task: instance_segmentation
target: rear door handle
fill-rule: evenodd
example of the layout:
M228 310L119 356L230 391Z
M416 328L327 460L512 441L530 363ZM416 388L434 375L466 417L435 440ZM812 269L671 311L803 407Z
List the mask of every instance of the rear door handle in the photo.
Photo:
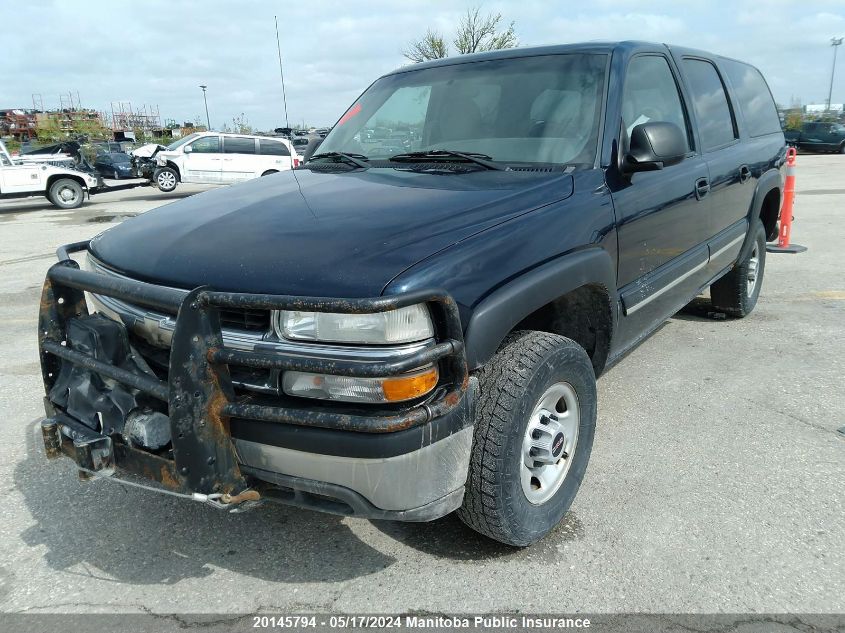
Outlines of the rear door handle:
M751 177L751 172L750 168L746 165L742 165L740 168L740 183L744 183L748 181Z
M701 178L696 181L695 186L695 190L697 199L700 200L708 194L710 190L710 186L709 181L705 178Z

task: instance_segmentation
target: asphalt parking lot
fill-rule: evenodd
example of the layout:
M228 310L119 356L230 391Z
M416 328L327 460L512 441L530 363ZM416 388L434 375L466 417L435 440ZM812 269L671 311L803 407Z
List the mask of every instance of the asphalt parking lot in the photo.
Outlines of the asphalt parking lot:
M128 217L201 190L186 185L167 195L150 188L103 194L76 211L56 211L41 200L0 202L0 476L7 486L0 526L0 611L139 612L480 612L499 611L552 612L845 612L845 437L836 430L845 426L845 155L800 155L793 240L810 247L805 255L769 255L760 302L752 315L742 321L713 318L706 299L697 300L599 380L599 423L588 474L570 513L556 532L529 549L517 550L484 540L451 516L429 524L401 524L348 519L271 505L246 514L225 514L203 506L105 482L80 484L69 460L46 462L38 434L42 392L36 345L36 314L42 280L58 245L87 238Z

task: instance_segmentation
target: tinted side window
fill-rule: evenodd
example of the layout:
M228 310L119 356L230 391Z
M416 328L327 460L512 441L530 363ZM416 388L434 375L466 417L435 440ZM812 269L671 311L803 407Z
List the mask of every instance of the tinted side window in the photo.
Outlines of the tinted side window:
M273 141L261 139L259 142L259 154L266 155L291 156L287 146L283 143L279 141Z
M769 89L761 73L753 67L740 62L726 60L720 63L725 72L732 87L748 128L749 135L753 137L782 131L776 108Z
M723 83L715 67L709 62L693 59L685 59L683 63L685 72L689 81L694 107L698 122L702 145L704 150L716 148L732 141L737 137L732 115Z
M249 138L225 137L224 140L224 153L251 154L255 154L255 139Z
M624 125L628 136L635 126L650 121L658 121L674 123L686 135L690 147L689 128L677 85L667 60L663 56L653 55L635 57L629 64L625 82L622 113Z
M209 137L203 137L195 141L191 144L192 152L201 153L220 153L220 139L216 136L211 136Z

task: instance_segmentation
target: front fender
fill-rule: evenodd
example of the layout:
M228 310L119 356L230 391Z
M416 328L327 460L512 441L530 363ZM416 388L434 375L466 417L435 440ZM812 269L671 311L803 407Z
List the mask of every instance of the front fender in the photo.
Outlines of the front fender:
M617 306L616 279L615 266L609 253L601 247L592 247L563 256L529 271L496 290L480 302L474 310L466 329L465 342L468 365L471 370L482 366L493 356L506 336L523 319L545 305L573 290L589 284L599 284L607 290L612 306ZM615 308L613 314L614 330L617 316Z

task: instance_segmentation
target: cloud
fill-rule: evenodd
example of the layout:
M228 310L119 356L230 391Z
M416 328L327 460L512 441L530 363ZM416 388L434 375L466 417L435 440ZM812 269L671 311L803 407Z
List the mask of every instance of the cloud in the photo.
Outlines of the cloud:
M249 0L234 3L223 0L144 0L142 12L135 5L103 0L87 0L83 19L77 4L68 0L32 0L14 5L18 24L38 24L38 29L6 29L3 38L4 62L0 67L0 107L28 107L37 92L47 107L58 107L61 93L78 92L84 105L108 112L112 102L129 101L135 107L158 104L162 118L184 121L205 113L199 84L208 84L208 103L213 125L219 126L244 112L251 124L266 129L284 124L273 15L278 14L290 120L320 125L332 124L353 100L378 76L406 63L401 53L409 41L431 27L449 37L470 0L458 4L420 0L374 0L358 3L336 0L271 3ZM587 11L570 2L523 0L515 2L483 2L484 10L501 12L507 22L514 20L521 46L603 39L641 39L687 45L750 61L765 73L778 100L788 103L793 96L817 102L826 98L831 60L829 37L845 35L845 5L839 0L815 0L797 4L783 0L767 2L764 10L756 0L716 0L706 3L676 1L596 0ZM845 59L834 87L834 101L845 101Z

